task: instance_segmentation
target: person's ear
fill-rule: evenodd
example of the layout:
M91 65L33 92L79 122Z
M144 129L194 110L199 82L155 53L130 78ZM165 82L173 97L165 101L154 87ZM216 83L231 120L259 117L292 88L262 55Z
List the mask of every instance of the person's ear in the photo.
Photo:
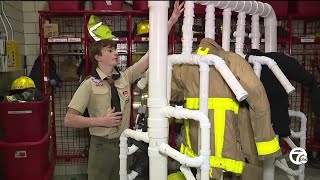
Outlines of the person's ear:
M101 55L97 54L94 56L97 61L100 62L101 60Z

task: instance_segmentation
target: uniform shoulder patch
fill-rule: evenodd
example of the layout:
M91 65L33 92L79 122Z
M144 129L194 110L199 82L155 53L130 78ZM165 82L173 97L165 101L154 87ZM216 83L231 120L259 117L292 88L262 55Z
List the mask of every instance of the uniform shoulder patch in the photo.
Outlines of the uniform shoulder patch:
M103 86L102 80L98 78L92 77L90 79L94 84L96 86Z

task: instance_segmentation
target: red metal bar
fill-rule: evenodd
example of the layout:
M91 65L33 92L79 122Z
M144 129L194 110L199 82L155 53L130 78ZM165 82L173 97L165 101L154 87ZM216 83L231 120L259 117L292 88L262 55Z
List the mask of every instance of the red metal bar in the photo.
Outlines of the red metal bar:
M83 25L84 31L84 37L85 41L84 44L85 60L86 68L85 72L86 70L86 75L89 75L90 71L89 62L90 61L89 56L89 52L88 48L89 44L89 39L87 26L88 20L88 16L86 15L84 15L84 27Z
M44 74L44 70L45 66L44 65L44 61L45 57L44 56L43 41L44 37L43 39L43 28L42 30L43 24L43 19L41 15L39 15L39 28L40 44L40 52L41 68L41 84L43 93L45 94L45 86L44 79L45 75Z
M289 20L289 55L292 55L293 41L293 19L290 15Z
M117 10L118 11L110 10L42 10L38 11L39 14L52 15L85 15L83 14L92 15L94 14L99 15L115 15L113 14L122 15L126 15L130 14L135 15L148 14L148 9L147 11L141 10L125 10L121 11Z
M127 41L128 52L127 67L131 66L133 62L132 57L132 42L133 38L132 25L132 15L130 12L127 17L128 19L128 24L127 29L129 33L127 34L129 35ZM131 105L130 110L131 108L130 121L130 126L129 126L132 130L134 123L134 112L133 114L134 108L133 110L134 95L133 90L134 92L134 85L131 85Z

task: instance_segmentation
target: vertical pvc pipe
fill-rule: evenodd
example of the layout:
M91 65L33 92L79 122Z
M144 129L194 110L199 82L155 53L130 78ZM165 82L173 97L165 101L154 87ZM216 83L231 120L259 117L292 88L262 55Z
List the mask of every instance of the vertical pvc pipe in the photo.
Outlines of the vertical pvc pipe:
M199 97L200 101L199 110L203 113L208 117L208 96L209 90L208 92L209 86L209 70L210 72L209 66L208 64L201 62L199 64L200 78L200 82L199 87L200 85L199 92ZM201 138L203 137L200 126L199 126L198 130L198 134L200 134L202 135L198 136L198 154L201 154L200 149L201 151ZM208 173L202 173L202 168L201 171L198 167L197 179L199 179L203 180L204 176L208 175Z
M124 136L121 136L120 139L120 145L119 143L120 151L119 157L120 161L120 168L119 170L120 180L128 180L127 167L127 154L128 150L127 141L128 138Z
M259 15L253 15L251 19L251 35L250 33L251 42L252 46L251 44L252 49L260 49L260 37L259 20Z
M207 5L206 7L205 24L205 36L206 38L210 38L214 40L215 40L215 27L216 29L215 24L215 9L214 5L210 4L212 5Z
M183 22L182 29L183 34L182 39L182 54L190 54L192 53L193 39L193 32L192 28L194 24L194 2L192 1L185 1L185 6Z
M222 41L222 47L225 51L229 51L230 49L230 41L231 25L231 9L229 8L223 10L223 24Z
M235 52L239 54L243 55L243 51L245 36L245 22L246 16L245 12L240 12L239 14L238 12L237 24L237 28L235 34L234 34L236 38L235 48Z
M264 8L269 8L270 13L268 15L264 20L265 32L265 52L276 52L277 50L277 19L274 11L272 8L269 4L263 3L265 5Z
M148 179L167 180L167 157L159 153L159 146L163 143L168 143L168 130L169 132L168 119L164 115L161 109L167 105L166 81L168 49L168 30L166 25L168 20L168 15L169 1L148 1L149 11L149 26L150 30L149 49L150 54L149 73L149 97L147 101L149 110L148 126L149 138L150 139L148 151L149 159L149 171L150 175Z
M171 98L171 86L172 72L173 68L172 61L168 60L167 71L167 104L168 106Z

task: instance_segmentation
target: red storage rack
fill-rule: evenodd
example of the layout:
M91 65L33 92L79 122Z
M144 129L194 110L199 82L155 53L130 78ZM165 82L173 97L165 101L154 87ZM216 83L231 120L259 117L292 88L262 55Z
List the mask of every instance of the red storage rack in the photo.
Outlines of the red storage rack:
M142 0L140 1L133 1L133 9L138 10L148 10L148 1L146 0Z
M2 140L6 142L28 142L37 141L41 140L48 130L49 106L50 96L46 95L44 99L40 101L35 101L22 103L18 102L8 102L0 103L0 122L1 120L4 136Z
M264 1L262 2L267 3L271 5L275 12L278 18L279 17L284 17L288 15L288 1Z
M62 1L50 0L48 1L49 5L49 9L52 10L83 10L84 8L84 1Z
M4 168L4 180L42 180L46 178L52 174L52 168L49 162L49 141L51 133L49 131L40 141L36 142L7 143L3 141L0 141L0 158Z
M298 1L294 1L290 3L290 13L291 13L296 16L312 17L313 16L317 17L320 16L319 8L320 4L320 2L318 1L304 1L300 0Z
M120 11L124 9L123 8L124 2L119 0L117 1L107 1L96 0L92 1L94 11L95 10L116 10Z

